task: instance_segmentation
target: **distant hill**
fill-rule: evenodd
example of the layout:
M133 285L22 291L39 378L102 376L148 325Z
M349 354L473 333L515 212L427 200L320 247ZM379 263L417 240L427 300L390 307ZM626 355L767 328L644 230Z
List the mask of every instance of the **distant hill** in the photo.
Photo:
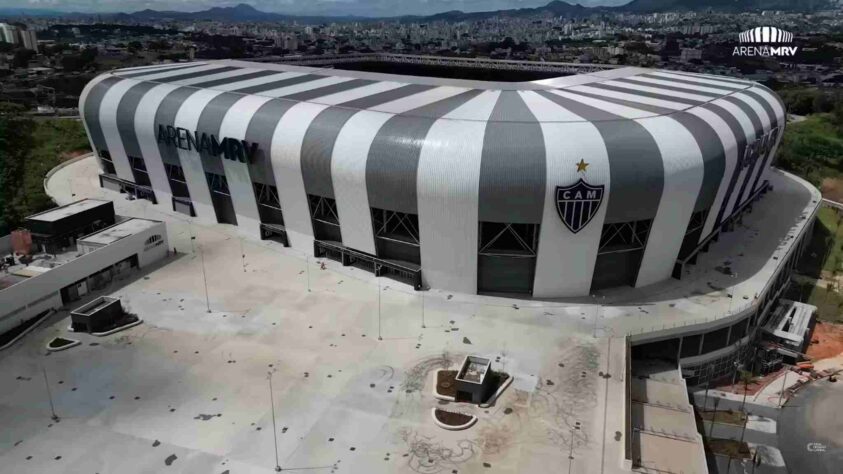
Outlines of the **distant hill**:
M427 16L406 16L389 18L394 20L422 22L443 21L451 22L480 20L497 16L522 17L539 15L576 18L598 13L615 13L619 12L640 13L649 13L679 11L707 11L738 12L767 10L812 11L830 6L831 0L633 0L625 5L614 7L586 7L579 4L571 4L561 0L555 0L541 7L478 12L449 11ZM68 13L62 14L46 10L0 9L0 14L6 11L8 16L28 15L89 17L94 16L104 19L111 19L123 21L163 21L167 20L196 21L246 22L255 21L296 21L313 23L347 21L358 21L373 20L377 18L353 16L302 16L260 11L247 4L240 4L230 7L216 7L201 11L193 12L144 10L132 13L101 14L81 13Z

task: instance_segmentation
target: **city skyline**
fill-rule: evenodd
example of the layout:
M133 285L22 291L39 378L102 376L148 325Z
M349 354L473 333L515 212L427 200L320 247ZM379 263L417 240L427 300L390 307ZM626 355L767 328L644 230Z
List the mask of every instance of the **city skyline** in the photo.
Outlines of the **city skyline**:
M340 0L186 0L176 2L161 0L29 0L23 5L18 0L0 0L0 10L45 11L89 13L130 13L145 10L195 12L217 7L233 7L243 3L262 11L294 15L357 16L372 17L382 17L412 15L430 15L450 11L476 12L541 7L548 4L551 0ZM605 6L617 6L629 3L634 0L573 0L566 2L574 5L579 4L586 7Z

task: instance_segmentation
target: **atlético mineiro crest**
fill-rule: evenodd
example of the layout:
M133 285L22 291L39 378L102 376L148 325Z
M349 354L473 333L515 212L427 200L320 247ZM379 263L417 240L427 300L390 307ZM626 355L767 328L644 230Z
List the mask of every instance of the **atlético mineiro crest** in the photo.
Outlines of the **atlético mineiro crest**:
M572 233L577 233L589 223L601 205L604 193L604 185L592 186L581 177L575 184L566 187L556 186L556 208L564 224Z

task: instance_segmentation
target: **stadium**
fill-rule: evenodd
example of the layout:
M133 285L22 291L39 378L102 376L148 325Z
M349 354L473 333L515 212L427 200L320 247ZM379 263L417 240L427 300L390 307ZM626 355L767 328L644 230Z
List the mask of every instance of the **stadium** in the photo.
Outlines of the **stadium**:
M825 227L814 225L824 199L811 183L774 167L788 113L776 94L755 82L720 76L598 65L374 54L270 58L275 62L215 61L164 64L111 71L91 80L80 98L80 112L94 152L67 160L46 174L43 188L60 207L34 215L5 242L25 247L0 279L0 328L9 346L43 321L51 326L4 360L6 372L18 374L15 407L29 406L40 393L30 377L59 377L56 410L66 417L58 436L92 442L109 438L110 452L123 453L145 438L185 470L203 472L266 465L274 451L276 469L339 469L363 472L523 472L567 465L567 472L708 472L706 447L694 413L722 403L744 404L726 393L747 373L770 375L805 358L817 312L789 282L803 252L818 260ZM52 357L46 369L18 356L44 352L44 336L73 335L79 347ZM123 312L137 317L118 338L88 343ZM765 406L779 406L786 389L777 379L757 392ZM116 457L78 460L96 472L125 461ZM59 459L51 455L19 461L42 471ZM146 455L143 466L160 469L161 457ZM450 425L443 405L459 406ZM64 328L67 310L73 324L91 334Z
M766 190L771 162L782 132L786 113L778 96L759 84L728 78L643 69L586 66L534 71L511 64L495 75L484 62L429 66L359 58L311 67L226 60L116 70L95 78L84 90L79 103L89 136L101 162L103 186L126 190L207 222L236 224L250 234L408 281L414 285L468 293L529 295L540 298L582 296L613 287L644 287L673 277L744 206ZM479 80L494 77L512 82Z

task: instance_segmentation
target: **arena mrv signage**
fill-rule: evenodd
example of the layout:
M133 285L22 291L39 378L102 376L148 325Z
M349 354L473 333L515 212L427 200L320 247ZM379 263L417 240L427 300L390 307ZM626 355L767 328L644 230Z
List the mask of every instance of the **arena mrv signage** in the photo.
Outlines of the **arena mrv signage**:
M775 57L795 56L798 50L798 46L792 46L793 40L793 33L774 27L755 27L740 33L739 38L740 45L734 47L733 56L744 56Z
M158 124L157 141L166 145L189 151L194 150L200 153L206 153L216 157L222 155L225 159L247 163L252 163L258 150L258 143L227 137L220 140L215 135L198 131L190 131L180 127Z

